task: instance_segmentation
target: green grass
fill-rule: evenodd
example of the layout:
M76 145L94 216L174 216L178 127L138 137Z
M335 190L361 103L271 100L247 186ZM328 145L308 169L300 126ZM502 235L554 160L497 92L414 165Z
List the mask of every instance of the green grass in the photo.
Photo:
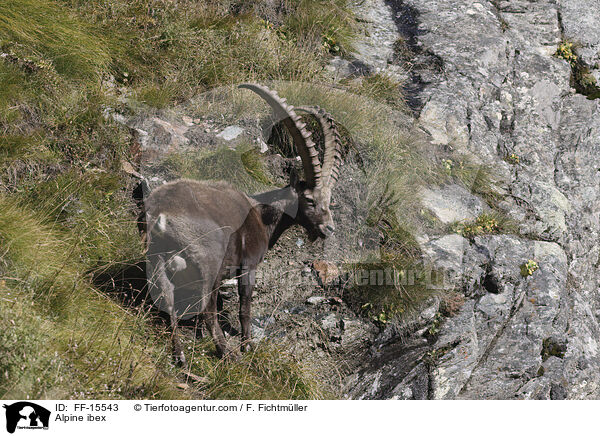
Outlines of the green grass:
M302 38L303 42L309 46L321 47L334 54L342 54L351 51L356 31L356 25L345 0L318 1L310 0L295 0L293 4L293 12L286 16L280 30L286 37L295 40Z
M273 345L265 344L238 362L220 361L211 354L212 343L187 341L190 347L199 350L192 369L208 380L204 385L182 390L176 387L183 375L171 365L169 336L147 313L124 308L93 286L93 275L135 263L143 258L127 176L121 170L121 162L129 157L130 131L104 115L106 107L128 114L144 106L167 108L215 86L247 80L283 79L324 80L324 66L331 53L346 50L351 45L353 20L345 1L291 1L275 16L265 2L108 0L16 0L0 4L0 161L0 355L0 398L323 398L312 373ZM204 178L225 179L254 191L272 183L256 150L246 145L234 150L222 150L166 163L166 170L198 177L200 167Z
M380 73L375 73L364 77L360 82L356 83L350 79L341 81L354 93L368 97L378 102L390 105L396 110L406 110L406 103L402 91L402 83L393 78L388 75Z
M153 166L149 171L153 174L160 174L166 179L173 179L182 177L200 180L225 180L245 192L251 193L264 191L273 187L274 183L266 169L258 150L248 143L242 143L234 150L225 146L221 147L214 151L192 151L181 153L170 153L161 161Z
M4 398L137 398L151 396L170 398L181 397L174 387L175 376L161 362L168 358L168 351L163 340L158 339L142 317L130 314L93 288L78 261L78 243L67 234L52 228L33 215L31 211L2 195L0 199L0 232L2 284L1 310L2 334L1 340L3 377L0 386L0 396Z
M120 172L116 174L96 169L85 170L71 169L49 180L28 185L22 194L29 204L35 204L37 209L45 212L48 221L53 223L55 228L63 230L76 239L81 255L82 264L90 269L113 263L135 263L143 258L141 243L134 222L135 215L129 206L129 198L122 188L127 185L127 181Z
M231 362L223 361L217 361L209 355L215 350L212 342L206 340L188 344L187 352L193 361L190 371L195 374L201 374L208 380L198 386L204 397L230 400L243 398L256 400L261 399L281 400L290 399L331 399L331 394L320 386L318 376L279 347L263 340L256 348L242 356L240 360Z
M311 80L321 78L327 53L334 47L350 47L354 32L354 21L345 0L308 0L282 1L279 9L264 1L234 2L220 0L171 2L164 0L152 2L145 0L124 0L100 1L62 0L91 20L102 33L114 35L107 43L112 55L111 70L117 79L139 90L139 96L149 104L165 105L165 100L171 102L182 101L210 87L250 80Z
M340 125L346 147L362 157L364 192L358 208L365 211L366 229L357 229L382 236L377 248L361 254L361 261L348 257L359 270L376 266L425 272L413 235L421 220L417 189L432 180L457 180L479 193L492 193L487 172L467 162L454 164L446 174L443 165L427 158L407 119L398 84L383 74L366 77L358 86L348 83L345 90L329 88L326 65L331 56L350 52L357 29L346 0L280 0L276 9L267 1L191 0L14 0L0 4L0 159L0 356L0 398L216 398L311 399L331 397L316 383L317 376L278 347L266 342L236 363L215 359L212 342L185 339L192 372L206 379L183 390L176 387L186 377L171 365L169 335L145 310L125 308L96 288L91 280L100 273L137 263L144 257L135 224L136 210L130 198L131 180L120 168L130 157L131 133L106 115L106 108L128 115L142 108L167 108L188 101L190 115L218 115L223 123L266 116L267 110L251 93L233 88L242 80L270 83L293 104L318 104L332 113ZM275 184L256 148L248 141L232 148L171 155L155 169L164 176L227 180L247 192L261 191ZM356 309L382 323L415 307L432 294L419 278L416 285L347 289L347 301Z
M55 70L59 76L70 79L87 79L94 77L109 64L111 57L103 42L101 35L84 21L53 1L43 0L17 0L0 4L0 37L3 51L13 53L21 64L29 63L32 69L42 69Z

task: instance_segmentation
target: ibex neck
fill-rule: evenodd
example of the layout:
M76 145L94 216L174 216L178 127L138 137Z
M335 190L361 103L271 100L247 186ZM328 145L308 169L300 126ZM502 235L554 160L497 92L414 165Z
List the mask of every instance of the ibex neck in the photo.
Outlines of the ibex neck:
M269 239L269 249L274 245L285 230L292 226L295 222L298 206L298 198L294 188L287 187L263 193L252 196L260 209L263 222L266 228Z

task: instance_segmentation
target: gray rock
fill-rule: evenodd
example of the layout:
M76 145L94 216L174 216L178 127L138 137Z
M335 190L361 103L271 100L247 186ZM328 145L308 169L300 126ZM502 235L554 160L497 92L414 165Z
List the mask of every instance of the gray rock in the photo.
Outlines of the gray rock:
M323 296L310 296L306 301L307 304L312 305L317 305L327 300L327 298Z
M226 141L230 141L235 139L244 132L243 128L239 126L228 126L222 131L218 134L217 133L216 137L224 139Z
M461 282L466 272L466 265L464 261L465 250L469 249L469 243L466 239L459 235L453 234L429 241L421 245L427 264L435 265L435 268L441 269L443 273L441 282L440 280L430 284L439 289L452 289Z
M597 0L559 0L561 16L561 22L566 39L577 42L580 46L578 50L581 57L587 65L592 66L600 60L600 29L598 25L600 21L600 5Z
M167 117L142 115L135 118L126 120L127 125L133 129L135 139L139 142L142 152L150 156L156 155L162 155L174 151L182 151L189 147L190 140L186 137L189 127Z
M479 236L469 244L456 238L420 239L423 250L431 261L455 271L456 283L462 283L466 300L456 315L445 319L433 346L410 346L419 331L389 329L384 340L374 349L369 366L349 379L348 394L353 398L420 398L418 392L425 392L424 398L510 399L515 398L573 399L600 398L599 323L600 315L599 278L597 273L600 203L600 100L589 100L571 91L569 64L553 55L560 40L581 41L580 56L593 71L599 55L598 1L590 0L485 2L425 0L389 1L401 33L413 51L410 100L423 130L430 134L432 144L467 156L494 169L498 178L505 180L503 199L496 204L520 224L520 231L530 239L514 236ZM425 192L424 203L442 222L474 218L477 204L446 200L468 196ZM520 266L529 260L535 261L540 268L528 277L521 277ZM519 165L509 165L504 158L512 153L520 157ZM434 59L437 69L430 68Z
M350 351L359 350L369 345L377 330L373 325L358 318L343 318L341 321L342 337L341 346Z
M357 60L352 63L355 69L359 64L365 70L376 73L384 73L403 82L407 76L406 71L394 62L396 58L394 48L400 36L389 3L383 0L362 0L354 2L354 11L357 17L361 22L362 37L357 40L354 45L355 51L354 56Z
M442 223L447 224L457 221L462 221L474 219L489 208L481 199L473 195L460 185L447 185L437 188L428 188L423 190L421 194L421 201L424 207L430 210Z
M335 313L330 313L323 318L320 323L321 323L321 327L325 330L330 330L330 331L338 328L339 326L339 321Z
M257 142L259 145L259 149L260 153L266 153L269 149L269 148L265 141L261 138L257 138Z
M328 64L327 69L334 75L334 79L337 80L353 77L357 77L369 74L372 68L358 60L349 60L336 56Z
M399 341L386 347L384 351L371 357L370 365L364 369L347 378L345 389L349 397L355 399L426 399L428 394L428 372L426 366L419 361L426 355L428 349L427 342L422 339L409 342Z

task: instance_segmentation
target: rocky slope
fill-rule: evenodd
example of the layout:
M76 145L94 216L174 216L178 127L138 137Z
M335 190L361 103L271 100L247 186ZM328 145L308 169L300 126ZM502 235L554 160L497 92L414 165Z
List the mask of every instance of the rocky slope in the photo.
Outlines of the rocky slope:
M600 148L600 99L587 99L577 82L580 71L600 79L600 8L597 0L491 1L487 2L423 0L390 1L368 0L355 3L356 13L365 30L354 57L333 59L329 69L340 78L379 72L406 81L405 90L418 129L425 132L432 148L457 156L466 156L483 167L491 168L497 181L493 205L457 185L431 186L421 192L422 205L443 224L472 219L492 208L505 212L520 226L516 235L486 235L468 239L456 234L435 235L425 229L417 237L426 258L447 273L444 288L460 296L451 311L444 310L436 298L409 323L390 322L382 332L349 310L343 302L315 284L313 259L339 260L340 252L320 246L305 248L302 231L289 231L267 260L271 271L297 275L292 281L303 285L259 288L253 305L255 337L282 340L294 354L318 366L321 376L343 387L341 394L354 399L428 399L599 398L600 394L598 263ZM213 149L219 144L232 143L244 132L255 139L261 134L253 122L227 127L212 119L190 119L184 111L171 116L144 116L127 121L147 156L197 148ZM556 55L558 47L567 40L575 43L578 62L569 62ZM353 178L350 170L340 184L346 186ZM235 301L235 292L224 293ZM330 246L344 247L340 240Z
M520 237L506 235L477 237L469 241L457 235L423 239L423 245L434 261L453 271L456 286L467 298L457 314L442 321L432 344L418 333L407 336L388 334L372 347L368 364L346 382L350 398L396 399L510 399L514 398L559 399L599 398L600 394L598 343L599 332L598 260L600 149L600 99L588 99L574 89L572 65L554 55L562 41L575 41L580 64L592 75L598 77L600 4L594 0L454 2L411 0L385 2L393 12L398 33L411 49L403 60L410 63L410 102L420 127L430 135L431 141L442 149L473 156L483 165L490 165L504 183L499 192L502 201L495 205L520 223ZM540 269L523 278L519 267L529 260L535 261ZM443 196L448 203L461 204L460 198L447 190Z

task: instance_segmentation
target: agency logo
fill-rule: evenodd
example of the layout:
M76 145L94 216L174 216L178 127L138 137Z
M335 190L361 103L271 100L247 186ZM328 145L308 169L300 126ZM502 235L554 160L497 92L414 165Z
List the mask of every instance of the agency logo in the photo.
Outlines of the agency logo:
M4 405L6 416L6 428L9 433L14 433L16 429L48 429L50 416L51 412L43 407L31 402L21 401L23 402L17 402L10 405Z

